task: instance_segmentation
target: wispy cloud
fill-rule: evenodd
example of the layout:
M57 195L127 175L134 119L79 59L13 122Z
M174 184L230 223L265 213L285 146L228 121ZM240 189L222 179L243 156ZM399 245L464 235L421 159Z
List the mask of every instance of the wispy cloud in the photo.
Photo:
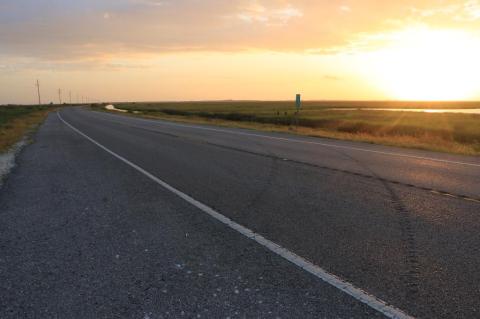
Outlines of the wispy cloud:
M480 19L480 0L470 0L468 1L444 2L439 5L435 5L428 7L421 8L413 7L411 10L413 15L409 18L415 19L419 19L423 21L445 19L442 21L448 20L458 22L474 22Z
M65 1L43 0L3 0L0 4L0 54L19 57L28 57L48 61L72 60L122 56L130 54L159 54L175 51L234 51L251 50L288 51L331 54L371 48L381 42L385 34L409 24L420 23L435 26L480 28L480 0L425 0L420 7L417 0L391 1L365 0L361 1L255 0L103 0Z
M325 75L324 74L323 79L331 81L340 81L341 79L342 78L334 75Z
M139 4L144 5L157 7L166 5L169 2L162 0L130 0L131 2L135 4Z
M148 64L131 61L119 61L115 59L92 59L70 60L58 61L60 60L49 60L30 58L12 59L4 58L8 64L0 64L0 70L7 72L30 71L54 71L58 72L67 71L84 71L93 70L116 71L139 69L145 69L149 67Z
M280 7L267 7L256 1L251 3L247 6L240 8L239 12L234 16L243 21L249 23L260 23L269 26L282 26L287 24L291 19L295 18L299 18L303 16L303 12L299 9L290 4L283 5Z
M351 7L347 5L341 5L339 8L339 10L345 13L348 13L352 11Z

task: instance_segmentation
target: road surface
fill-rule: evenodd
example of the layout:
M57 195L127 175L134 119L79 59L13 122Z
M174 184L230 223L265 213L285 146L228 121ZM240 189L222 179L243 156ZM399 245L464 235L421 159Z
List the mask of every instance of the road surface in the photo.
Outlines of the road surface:
M480 159L476 158L290 135L149 120L72 108L51 114L35 136L35 141L20 154L17 166L0 190L0 318L50 318L54 317L203 318L376 318L402 316L425 318L472 318L480 315Z

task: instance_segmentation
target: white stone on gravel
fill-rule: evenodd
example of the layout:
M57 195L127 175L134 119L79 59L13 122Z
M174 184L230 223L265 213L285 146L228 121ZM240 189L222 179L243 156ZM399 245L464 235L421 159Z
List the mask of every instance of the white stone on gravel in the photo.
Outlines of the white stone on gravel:
M5 178L15 165L15 157L27 143L27 137L24 137L21 141L17 143L6 152L4 153L0 153L0 187L1 187L3 179Z

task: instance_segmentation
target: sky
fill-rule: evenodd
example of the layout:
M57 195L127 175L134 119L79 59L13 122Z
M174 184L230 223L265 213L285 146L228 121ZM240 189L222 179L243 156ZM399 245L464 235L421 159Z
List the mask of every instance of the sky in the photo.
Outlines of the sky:
M114 0L0 0L0 103L34 103L37 99L35 81L40 80L42 102L59 101L58 89L62 89L62 102L76 102L88 97L92 101L221 100L225 99L256 100L279 100L294 99L296 92L311 100L480 100L480 0L404 0L400 1L356 0Z

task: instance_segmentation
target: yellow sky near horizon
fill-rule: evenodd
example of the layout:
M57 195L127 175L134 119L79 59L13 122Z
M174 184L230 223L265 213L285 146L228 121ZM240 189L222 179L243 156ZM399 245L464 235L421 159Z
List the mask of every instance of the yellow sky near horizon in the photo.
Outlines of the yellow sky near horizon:
M42 0L43 6L32 0L6 0L0 7L0 103L32 103L36 100L34 81L40 79L44 102L58 101L57 88L63 89L63 100L68 102L68 92L72 92L73 101L82 96L101 101L206 100L223 99L252 99L275 100L291 99L297 92L312 100L480 100L480 65L477 61L480 54L480 1L434 0L393 2L366 0L324 1L236 0L226 3L218 0L192 1L129 0L65 1L61 6L57 1Z

